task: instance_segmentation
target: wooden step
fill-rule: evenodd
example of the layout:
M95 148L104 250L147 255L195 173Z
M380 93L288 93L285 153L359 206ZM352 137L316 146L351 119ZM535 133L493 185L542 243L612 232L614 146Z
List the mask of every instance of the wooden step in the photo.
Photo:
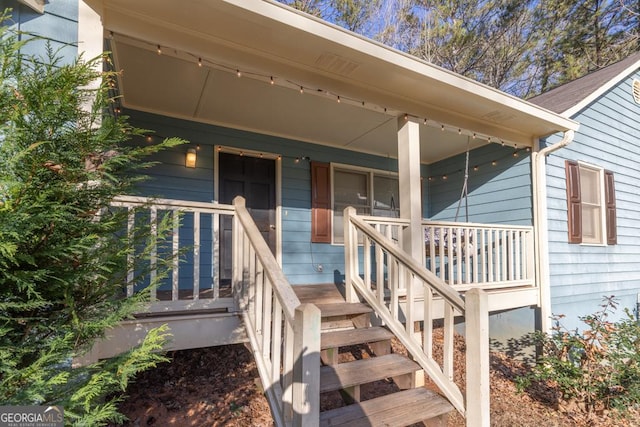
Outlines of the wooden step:
M382 356L348 362L332 366L322 366L320 372L320 392L326 392L343 389L353 386L367 383L387 378L391 378L417 371L421 369L417 363L399 354L390 354Z
M390 340L394 335L389 331L382 327L369 327L371 328L366 328L326 332L321 334L321 349L339 348L339 347Z
M424 388L415 388L338 408L320 413L320 426L380 427L384 426L395 427L402 427L450 413L454 408L447 400L433 392Z
M340 303L331 303L315 304L320 309L322 318L334 317L343 316L350 316L371 313L372 309L368 305L360 303L349 303L344 302Z

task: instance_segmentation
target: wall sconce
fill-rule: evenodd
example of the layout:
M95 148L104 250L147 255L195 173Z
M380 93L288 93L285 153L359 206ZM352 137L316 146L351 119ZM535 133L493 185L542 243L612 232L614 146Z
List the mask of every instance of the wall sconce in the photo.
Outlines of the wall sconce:
M185 164L186 168L195 168L196 166L196 162L197 158L196 149L192 148L189 148L186 153Z

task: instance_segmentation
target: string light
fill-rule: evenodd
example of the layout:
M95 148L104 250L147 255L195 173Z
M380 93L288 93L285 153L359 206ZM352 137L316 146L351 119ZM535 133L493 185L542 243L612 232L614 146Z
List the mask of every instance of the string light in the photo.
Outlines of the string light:
M473 168L473 170L477 172L479 170L479 166L477 165L476 164Z
M491 163L492 166L496 166L497 165L497 161L495 160L494 159Z
M243 71L236 67L233 67L219 63L215 63L208 60L206 66L212 66L216 68L226 70L230 72L234 71L239 78L243 76ZM275 76L267 74L265 75L258 72L248 71L246 74L264 82L268 81L270 85L275 85ZM365 100L361 100L346 98L340 95L334 94L327 90L321 89L317 91L331 95L336 95L336 103L341 103L343 98L355 104L359 104L364 108L367 104ZM197 66L200 67L204 66L202 57L186 52L184 52L197 60ZM294 86L298 86L301 94L305 93L305 86L293 81L283 80ZM487 140L490 144L493 140L492 136L479 135L474 132L473 135L474 139L479 137ZM162 46L159 44L156 45L158 55L162 55ZM441 131L445 131L445 124L436 122L436 126L440 124ZM374 105L369 108L379 111L380 107ZM115 35L113 31L109 31L109 38L113 38ZM409 113L404 113L405 121L409 120ZM425 117L423 121L424 125L428 125L428 118ZM386 115L389 111L387 107L382 107ZM460 136L463 132L463 128L457 128ZM502 141L500 143L504 146L506 142ZM153 46L153 44L147 42L149 45ZM518 146L514 145L516 151ZM178 49L175 53L178 54ZM530 148L526 150L531 151Z

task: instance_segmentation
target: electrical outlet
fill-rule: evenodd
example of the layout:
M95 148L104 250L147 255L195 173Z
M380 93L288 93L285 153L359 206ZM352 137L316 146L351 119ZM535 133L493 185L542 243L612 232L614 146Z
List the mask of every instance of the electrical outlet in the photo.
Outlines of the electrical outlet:
M317 266L316 264L316 271L318 272L322 272L323 270L323 266L322 264L318 264Z

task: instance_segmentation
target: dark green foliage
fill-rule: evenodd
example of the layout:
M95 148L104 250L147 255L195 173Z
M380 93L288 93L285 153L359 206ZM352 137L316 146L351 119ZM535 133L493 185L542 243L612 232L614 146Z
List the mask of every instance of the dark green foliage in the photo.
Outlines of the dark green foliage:
M555 317L556 324L550 335L539 334L537 338L543 349L543 354L529 375L520 380L520 388L525 388L535 381L548 382L559 391L560 407L571 411L600 412L616 408L621 414L629 407L640 404L640 327L630 312L626 311L623 319L614 323L608 319L617 309L617 302L614 297L605 297L599 311L580 318L587 328L582 332L566 330L561 323L562 315Z
M144 293L124 299L128 255L133 253L140 258L148 257L149 247L157 242L148 230L139 227L129 241L122 231L126 228L126 212L111 209L109 205L114 196L130 192L137 179L135 172L146 166L143 159L154 152L183 142L173 138L155 146L130 144L129 139L144 132L127 125L126 118L105 115L111 102L108 88L116 75L99 71L107 56L64 66L51 51L46 59L21 56L17 35L5 26L0 27L0 404L59 404L64 405L68 421L83 425L100 425L109 420L118 420L115 405L128 380L138 371L154 365L164 358L157 354L166 336L165 330L153 331L140 348L113 360L85 368L71 369L71 359L86 352L105 331L140 308ZM158 236L162 237L168 227L160 223ZM142 270L134 280L142 281Z

